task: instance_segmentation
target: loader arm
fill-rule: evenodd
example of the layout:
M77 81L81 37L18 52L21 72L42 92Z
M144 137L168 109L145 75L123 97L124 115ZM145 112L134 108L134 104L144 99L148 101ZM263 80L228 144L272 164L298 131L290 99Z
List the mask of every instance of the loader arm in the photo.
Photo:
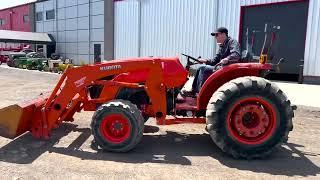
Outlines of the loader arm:
M63 75L42 109L43 117L46 118L42 120L45 124L42 136L47 137L49 132L57 125L63 121L68 120L67 118L71 118L76 111L80 111L83 107L83 105L92 105L101 104L109 100L113 99L116 94L116 90L106 96L94 101L90 101L88 97L87 86L98 84L103 84L107 90L109 87L111 91L113 89L118 89L117 87L145 88L145 89L151 100L156 106L152 106L154 112L162 115L160 116L165 118L166 112L166 102L162 100L166 100L165 88L163 83L162 66L161 60L153 59L138 59L140 60L120 61L114 61L102 64L85 66L77 68L68 69ZM99 80L105 77L128 72L140 71L143 70L148 70L149 72L143 86L137 83L116 82L112 80Z
M41 98L41 101L36 103L32 102L27 106L34 108L33 113L26 115L24 113L24 105L22 108L21 119L17 121L19 123L16 128L20 132L11 133L11 135L7 136L2 133L0 128L0 135L7 137L13 138L27 131L31 131L32 135L37 138L48 138L53 128L58 127L61 122L66 121L72 121L72 117L77 111L81 111L85 107L91 110L95 110L97 106L107 101L112 99L116 96L117 90L121 87L140 88L144 88L150 98L154 115L159 118L164 118L166 115L166 88L163 82L163 72L162 68L163 64L161 59L147 58L138 58L140 59L120 60L116 60L105 63L85 66L74 68L68 68L63 74L51 94L46 98ZM149 72L145 82L137 83L130 83L114 81L113 79L109 80L102 80L106 77L128 72L143 71L148 70ZM90 99L88 92L88 86L92 85L104 85L104 89L109 93L103 92L98 99ZM0 119L0 124L6 124L1 121L9 121Z

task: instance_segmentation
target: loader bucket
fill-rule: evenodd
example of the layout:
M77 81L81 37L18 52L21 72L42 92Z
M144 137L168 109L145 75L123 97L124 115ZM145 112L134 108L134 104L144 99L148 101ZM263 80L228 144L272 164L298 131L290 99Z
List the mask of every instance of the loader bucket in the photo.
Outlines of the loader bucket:
M0 136L1 136L12 139L30 130L32 126L32 122L35 117L36 111L41 109L41 107L45 104L47 97L41 96L39 98L29 101L13 105L0 109Z

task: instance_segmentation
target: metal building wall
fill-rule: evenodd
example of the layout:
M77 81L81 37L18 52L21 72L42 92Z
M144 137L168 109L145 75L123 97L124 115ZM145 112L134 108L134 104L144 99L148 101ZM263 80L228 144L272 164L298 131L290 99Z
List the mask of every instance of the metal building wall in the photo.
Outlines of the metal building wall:
M118 25L115 33L116 37L115 41L117 49L120 48L123 50L115 50L116 57L125 57L128 55L133 56L137 55L144 56L180 56L181 52L195 56L199 56L211 58L215 52L215 43L210 34L216 26L216 1L210 0L149 0L147 1L136 1L116 2L116 17L123 17L116 20ZM131 38L126 38L125 41L129 41L129 43L124 43L124 38L129 30ZM140 14L140 21L141 25L137 27L135 22L139 23L136 16L136 15ZM140 26L141 30L137 34L136 31ZM136 45L140 49L136 52ZM136 39L140 40L137 45ZM138 7L140 2L140 13ZM133 34L131 34L131 29L133 29ZM130 46L130 44L134 44L134 46ZM138 38L140 33L141 38ZM131 52L128 54L125 52Z
M0 20L1 18L4 22L4 24L2 25L0 25L0 29L3 30L23 31L27 32L31 32L32 28L31 16L33 15L33 12L30 12L30 7L33 5L31 4L23 4L25 5L21 5L0 10ZM28 22L24 22L24 15L28 15L29 16L29 20Z
M47 1L36 3L36 12L43 12L43 21L36 21L36 32L47 32L53 35L57 43L57 53L58 53L67 58L72 58L75 64L80 64L81 62L88 63L93 63L94 57L94 44L101 44L101 57L104 58L104 0L51 0ZM46 10L51 10L55 9L55 19L51 20L46 20L45 13Z
M309 13L308 17L307 34L306 43L305 56L304 71L304 75L307 76L316 76L320 77L320 57L319 59L320 51L320 22L319 24L320 18L320 1L318 0L310 0L309 3ZM320 79L318 82L319 82L320 85Z
M22 31L29 32L33 31L33 23L34 23L32 18L34 14L34 12L30 10L33 5L34 4L29 3L25 4L0 10L0 19L5 22L4 23L3 25L0 25L0 30L5 30ZM20 46L22 44L16 43L10 43L0 42L0 48L8 48L8 49L12 48L16 48ZM29 16L29 20L28 22L24 22L24 15L28 15ZM11 18L10 16L11 13Z
M319 19L320 13L320 0L309 0L309 10L307 30L306 41L305 53L304 58L305 61L304 66L304 76L320 76L320 59L316 56L320 54L320 40L319 36L320 32L320 17ZM223 26L228 27L230 31L230 35L235 38L238 38L239 33L240 17L240 10L241 6L260 4L289 1L287 0L241 0L237 1L231 0L217 0L218 4L218 26Z
M212 38L209 36L209 32L213 29L219 26L223 26L228 27L231 36L237 39L239 35L240 13L241 6L289 1L290 0L150 0L146 1L132 0L116 2L116 23L115 38L116 48L115 57L144 56L174 56L184 52L194 56L202 55L204 57L213 57L216 48ZM320 76L320 60L316 57L320 52L320 38L317 37L320 32L320 1L316 0L309 0L309 10L305 53L304 76ZM127 30L132 30L132 34L127 35ZM137 25L139 22L139 13L141 20L140 19L141 26Z
M41 21L36 21L35 19L36 26L35 30L37 31L35 32L45 32L53 35L54 38L57 42L58 36L56 25L57 26L56 18L54 19L47 20L46 17L46 11L55 9L56 4L56 0L50 0L48 1L41 2L39 3L35 3L35 14L38 12L42 12L43 17L42 15L43 20ZM55 10L55 14L56 16L56 12Z
M115 42L114 46L115 48L114 50L115 58L119 59L123 58L134 57L138 57L140 54L139 48L140 48L139 44L140 40L139 35L140 25L139 27L140 21L140 3L136 1L120 1L115 3L115 15L114 36Z
M215 0L217 1L218 11L218 20L217 25L220 26L224 26L228 28L230 36L231 36L237 39L239 35L240 15L240 10L241 6L253 5L258 4L262 4L280 2L289 1L287 0L235 0L237 1L231 0Z
M213 38L210 34L216 25L216 5L215 1L209 0L154 0L143 2L142 0L141 9L141 56L176 56L181 54L179 53L186 53L194 56L211 57L213 56L215 43Z

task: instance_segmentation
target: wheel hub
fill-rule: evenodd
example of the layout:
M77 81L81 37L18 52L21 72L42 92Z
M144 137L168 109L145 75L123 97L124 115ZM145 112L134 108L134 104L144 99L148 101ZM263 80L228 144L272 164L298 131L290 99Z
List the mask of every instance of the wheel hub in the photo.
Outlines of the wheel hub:
M119 123L118 121L113 125L113 129L117 130L121 130L122 128L122 123Z
M239 135L240 135L251 138L253 137L257 137L265 132L269 124L269 118L267 114L263 108L261 106L257 105L246 105L246 106L239 108L234 117L232 120L233 124Z
M257 144L265 140L270 137L274 130L276 118L275 111L272 106L266 100L259 98L251 97L253 98L246 98L239 101L232 107L228 115L228 127L230 131L234 138L243 143L250 144Z
M245 127L252 128L256 127L259 123L260 122L256 120L259 118L256 113L250 112L249 112L245 114L244 115L242 119L242 122Z
M100 131L104 138L109 141L113 143L120 143L124 141L129 137L131 130L129 121L126 118L119 114L112 114L114 115L109 115L105 117L102 121L100 128Z

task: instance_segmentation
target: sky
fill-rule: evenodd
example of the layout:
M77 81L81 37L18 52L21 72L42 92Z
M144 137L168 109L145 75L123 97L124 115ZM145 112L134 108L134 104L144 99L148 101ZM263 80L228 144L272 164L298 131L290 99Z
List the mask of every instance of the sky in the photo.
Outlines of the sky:
M10 7L19 5L31 2L33 2L36 0L0 0L0 9L2 9Z

